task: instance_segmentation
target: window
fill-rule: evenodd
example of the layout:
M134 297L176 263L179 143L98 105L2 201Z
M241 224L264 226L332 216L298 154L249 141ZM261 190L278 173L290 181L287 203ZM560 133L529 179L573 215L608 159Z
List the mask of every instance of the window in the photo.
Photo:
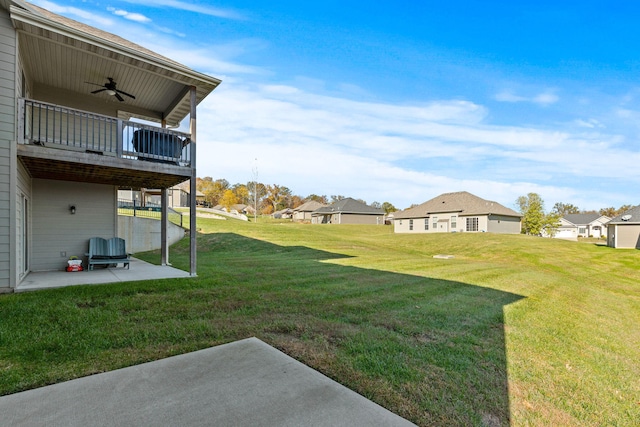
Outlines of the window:
M478 231L478 222L479 222L477 217L469 217L471 218L466 218L466 231Z
M584 227L579 227L579 234L586 234L586 228Z
M451 218L451 228L454 232L457 227L457 216L455 215L454 214Z
M435 215L432 219L432 228L437 231L437 218Z
M409 230L412 231L413 229L413 219L410 219L409 222Z
M429 229L429 218L425 218L424 223L424 230L428 231Z

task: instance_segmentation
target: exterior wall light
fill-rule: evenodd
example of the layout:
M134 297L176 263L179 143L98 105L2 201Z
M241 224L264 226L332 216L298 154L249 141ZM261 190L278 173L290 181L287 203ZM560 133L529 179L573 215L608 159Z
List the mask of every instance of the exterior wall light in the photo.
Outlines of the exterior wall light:
M76 206L74 205L70 205L69 208L70 214L72 214L72 215L76 213Z

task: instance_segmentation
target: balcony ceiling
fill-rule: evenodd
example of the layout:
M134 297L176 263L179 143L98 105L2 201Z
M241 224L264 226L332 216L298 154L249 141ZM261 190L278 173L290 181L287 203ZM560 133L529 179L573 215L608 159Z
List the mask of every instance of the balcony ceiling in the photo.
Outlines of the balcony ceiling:
M220 80L194 71L180 64L112 34L104 32L33 6L33 11L11 7L11 17L14 25L19 32L19 49L26 76L36 86L77 93L79 97L98 97L105 102L113 102L117 109L127 111L133 116L159 121L164 119L170 127L179 124L191 111L189 91L191 86L196 86L196 103L200 102L219 85ZM113 78L119 89L135 96L135 100L125 96L125 102L121 102L104 92L93 95L89 93L101 87L87 83L106 84L108 76Z
M18 156L32 178L38 178L111 185L134 188L168 188L174 186L191 178L191 169L172 165L117 158L109 156L63 150L38 146L18 144Z

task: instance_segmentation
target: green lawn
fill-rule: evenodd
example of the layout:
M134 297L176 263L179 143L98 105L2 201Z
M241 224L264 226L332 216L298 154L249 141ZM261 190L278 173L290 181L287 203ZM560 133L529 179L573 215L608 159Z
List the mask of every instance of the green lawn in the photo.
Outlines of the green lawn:
M6 394L245 338L255 336L419 425L636 426L640 417L640 251L611 249L597 244L508 235L474 234L394 235L390 227L368 226L307 225L272 222L247 223L199 218L198 278L77 287L21 294L0 295L0 394ZM188 270L188 239L171 248L171 262L176 266ZM139 256L154 262L160 258L156 252ZM437 254L454 255L454 259L434 259Z

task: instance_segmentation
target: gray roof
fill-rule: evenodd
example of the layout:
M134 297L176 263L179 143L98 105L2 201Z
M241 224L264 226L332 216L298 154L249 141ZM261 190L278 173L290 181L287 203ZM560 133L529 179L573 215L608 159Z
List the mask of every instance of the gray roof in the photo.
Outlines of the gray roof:
M296 212L311 212L318 209L327 206L323 204L314 200L310 200L294 209L292 209Z
M598 219L602 217L605 218L605 222L609 218L598 213L584 213L582 214L567 214L563 216L563 219L575 225L585 225L589 224Z
M640 224L640 205L635 207L612 219L608 224Z
M352 198L345 198L334 203L328 206L322 207L313 211L313 215L320 214L344 213L351 214L381 215L384 215L384 210L372 207L365 204Z
M487 215L492 214L517 217L523 217L519 213L500 204L500 203L483 199L465 191L459 192L445 193L417 206L395 213L394 219L417 218L423 218L433 214L444 213L457 213L464 216L473 215Z

